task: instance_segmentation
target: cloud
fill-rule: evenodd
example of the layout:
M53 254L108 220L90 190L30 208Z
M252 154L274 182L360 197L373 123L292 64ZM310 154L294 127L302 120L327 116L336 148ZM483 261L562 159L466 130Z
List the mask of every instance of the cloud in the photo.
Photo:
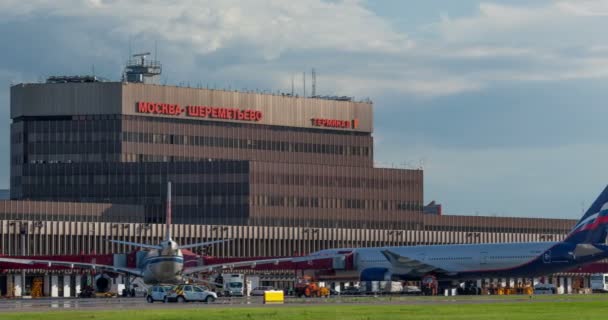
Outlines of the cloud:
M405 95L431 98L483 90L497 83L536 81L558 81L569 79L606 77L607 66L599 51L608 41L578 36L583 30L600 24L606 28L604 21L588 21L574 10L601 12L602 2L593 1L577 2L567 1L540 6L481 3L476 14L455 18L445 15L428 29L437 36L424 39L414 39L402 30L396 30L389 21L369 10L359 1L330 1L314 0L290 2L265 0L247 1L182 1L168 5L164 0L148 1L145 6L137 2L104 0L86 1L24 1L7 0L0 3L0 16L16 29L11 31L23 39L36 38L43 52L47 53L47 65L55 64L54 73L88 69L94 64L113 78L120 73L130 38L137 50L152 50L155 40L159 43L160 56L165 65L165 77L172 83L215 83L220 87L290 89L292 74L315 67L320 74L321 90L328 94L372 96L398 92ZM60 47L71 49L68 57ZM21 52L36 51L40 48L27 49Z
M443 15L439 22L426 28L437 33L438 39L433 42L438 45L431 51L437 54L429 60L443 64L446 76L460 71L459 66L465 65L469 68L460 77L479 84L477 88L485 88L499 83L550 82L578 79L608 78L608 61L604 58L608 37L602 33L594 32L608 28L608 24L602 17L608 7L608 1L561 1L538 6L531 5L509 5L490 3L480 3L476 13L468 16L453 18ZM424 47L424 43L418 42L418 47Z
M191 52L206 54L225 48L247 44L254 48L249 54L261 54L268 59L275 59L287 50L333 49L346 52L372 51L377 52L399 52L412 47L413 43L407 36L392 29L390 25L356 1L338 1L332 2L316 0L290 2L265 0L243 1L181 1L168 5L166 1L147 1L144 5L134 1L26 1L9 1L0 6L4 14L15 19L27 19L39 15L62 17L76 17L85 20L105 20L107 31L119 37L143 36L149 39L159 38L163 41L188 46Z
M595 0L590 1L588 0L579 0L577 1L564 1L556 3L556 7L566 13L581 16L608 16L608 1L604 0L599 1Z

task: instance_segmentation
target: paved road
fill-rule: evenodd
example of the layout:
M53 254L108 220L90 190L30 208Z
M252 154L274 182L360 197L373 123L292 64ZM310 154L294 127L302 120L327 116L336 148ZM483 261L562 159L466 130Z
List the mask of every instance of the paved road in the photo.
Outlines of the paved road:
M98 298L88 299L66 298L16 299L0 300L0 312L10 312L33 311L43 312L55 310L108 310L160 308L165 309L198 308L253 307L265 307L261 297L231 298L220 298L210 305L201 302L187 303L168 303L156 302L152 304L146 302L144 298ZM507 303L523 303L552 301L556 302L589 301L597 300L608 301L608 295L553 295L551 296L468 296L446 297L340 297L303 299L288 297L284 305L271 305L274 307L278 306L285 307L294 306L339 304L340 305L376 305L380 304L427 305Z
M218 300L212 304L207 304L200 302L186 303L188 304L154 302L153 304L148 303L145 299L141 298L93 298L89 299L71 298L12 299L0 300L0 312L21 311L37 311L60 310L78 309L87 310L108 310L131 309L170 308L190 308L219 307L229 305L263 305L261 299L227 299L223 298Z

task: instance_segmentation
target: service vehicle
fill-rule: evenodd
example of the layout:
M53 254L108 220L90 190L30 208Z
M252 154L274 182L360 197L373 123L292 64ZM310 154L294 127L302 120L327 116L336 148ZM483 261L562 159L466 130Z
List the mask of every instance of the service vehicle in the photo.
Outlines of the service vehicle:
M302 281L297 283L295 287L295 295L299 297L327 297L331 294L329 288L321 287L318 282L306 281Z
M598 273L596 274L592 274L590 278L590 282L591 288L593 292L608 292L608 274Z
M244 274L223 274L223 291L224 295L229 296L245 296L245 278Z
M183 303L187 302L198 301L202 301L208 303L214 302L217 298L217 293L210 291L204 287L193 285L179 285L172 288L167 294L167 301L175 302L174 301Z
M147 294L146 299L149 303L153 303L155 301L160 301L164 302L164 303L168 301L168 299L167 295L172 291L173 287L174 286L162 285L156 285L151 287L150 287Z

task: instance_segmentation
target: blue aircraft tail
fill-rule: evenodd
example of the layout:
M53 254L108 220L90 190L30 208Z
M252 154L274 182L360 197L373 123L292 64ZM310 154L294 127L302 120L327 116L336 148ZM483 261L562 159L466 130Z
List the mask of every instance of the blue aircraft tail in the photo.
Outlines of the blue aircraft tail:
M564 241L575 244L582 243L599 244L606 243L606 238L608 234L608 185L593 203L591 206L570 232Z

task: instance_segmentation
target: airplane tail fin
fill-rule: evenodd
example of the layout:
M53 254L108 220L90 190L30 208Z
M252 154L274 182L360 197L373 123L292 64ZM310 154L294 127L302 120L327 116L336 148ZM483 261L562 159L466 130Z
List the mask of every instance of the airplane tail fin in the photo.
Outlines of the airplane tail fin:
M171 241L171 235L172 217L172 213L171 192L171 181L167 181L167 189L166 210L166 216L165 237L165 241Z
M608 235L608 185L598 197L570 232L564 241L576 244L586 243L593 244L597 244L606 243L606 238Z

